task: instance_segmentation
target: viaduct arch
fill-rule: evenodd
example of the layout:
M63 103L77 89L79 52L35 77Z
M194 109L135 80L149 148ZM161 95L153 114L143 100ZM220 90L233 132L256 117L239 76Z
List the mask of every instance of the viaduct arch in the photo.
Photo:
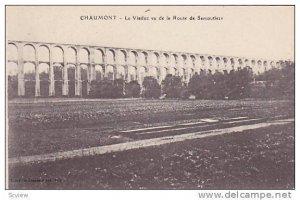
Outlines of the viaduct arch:
M17 96L25 96L25 86L27 83L25 66L29 64L33 67L35 90L33 95L37 97L41 96L41 73L48 73L48 96L56 96L56 92L64 96L72 94L76 96L81 96L84 94L89 94L91 83L94 80L105 77L112 79L122 78L127 81L137 80L141 85L145 76L154 76L160 83L168 73L181 76L184 81L188 82L192 75L204 71L209 71L213 73L217 71L222 72L225 70L240 69L246 67L250 67L256 75L266 70L276 67L281 67L281 61L237 57L213 55L208 55L193 53L177 52L137 49L107 47L69 44L46 43L42 42L15 41L11 40L7 42L7 48L14 48L14 52L18 55L7 55L7 63L12 63L17 66L16 73L18 85L17 86ZM42 48L47 52L46 60L39 54Z

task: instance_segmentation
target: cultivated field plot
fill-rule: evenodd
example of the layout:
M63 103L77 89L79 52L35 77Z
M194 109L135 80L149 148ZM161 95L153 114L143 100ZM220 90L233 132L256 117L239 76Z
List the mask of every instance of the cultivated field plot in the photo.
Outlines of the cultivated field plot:
M9 126L8 137L9 178L9 187L17 189L53 188L86 189L193 189L201 188L208 189L293 189L294 183L294 102L286 100L257 100L227 101L197 100L147 100L141 99L125 100L73 100L63 99L59 100L51 99L40 100L34 103L29 100L20 100L8 103L8 122ZM90 156L82 155L81 148Z

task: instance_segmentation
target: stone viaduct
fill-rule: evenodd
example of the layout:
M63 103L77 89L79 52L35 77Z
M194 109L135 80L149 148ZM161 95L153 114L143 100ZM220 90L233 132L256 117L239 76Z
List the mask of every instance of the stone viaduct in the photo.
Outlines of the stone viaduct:
M40 80L41 66L44 65L45 70L48 74L49 96L55 96L55 84L60 83L62 96L67 96L70 91L69 83L70 79L68 69L73 68L75 72L74 77L75 86L74 90L75 96L82 96L83 90L82 83L87 83L84 89L89 94L91 82L99 78L107 77L111 79L122 78L127 81L136 80L141 84L145 76L153 76L160 82L165 78L166 74L180 75L184 81L188 82L192 75L204 71L214 73L214 72L249 67L257 74L274 67L280 67L280 61L275 61L228 56L208 55L193 53L151 50L107 47L82 45L19 41L13 41L9 40L6 45L7 49L10 48L15 55L10 57L7 50L6 62L15 64L17 80L18 96L25 96L25 85L27 81L25 76L26 72L26 66L30 63L35 79L35 97L41 96L40 85ZM55 80L54 66L61 68L61 80ZM86 77L83 78L81 74L82 70L86 70Z

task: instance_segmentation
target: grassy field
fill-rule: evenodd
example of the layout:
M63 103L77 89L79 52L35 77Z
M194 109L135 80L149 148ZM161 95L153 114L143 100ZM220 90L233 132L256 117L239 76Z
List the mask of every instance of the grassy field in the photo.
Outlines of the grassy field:
M9 167L9 187L14 189L157 189L294 189L294 124L274 126L228 135L193 140L153 147L95 156L64 160L48 163L33 164ZM99 146L144 139L148 137L158 137L168 134L174 135L192 131L206 130L205 128L191 127L187 130L173 131L144 135L122 133L122 130L145 128L156 126L173 126L180 123L192 123L204 118L213 119L218 119L218 123L211 123L207 129L211 130L226 127L220 122L236 117L244 117L258 119L257 123L267 121L273 118L294 118L294 102L286 100L252 100L232 101L190 100L145 100L141 99L129 100L82 100L74 101L45 99L34 103L29 100L21 100L8 103L8 157L12 157L41 154Z
M238 134L227 135L195 140L136 150L127 151L90 157L59 161L52 163L40 164L9 168L10 174L9 178L10 182L9 188L14 189L294 189L294 129L290 126L281 126L242 132Z
M244 116L257 118L260 117L268 118L276 116L286 116L293 117L294 113L293 102L287 101L267 101L259 100L237 101L222 101L200 100L191 101L177 100L102 100L98 101L80 101L70 102L66 101L58 102L23 103L17 102L8 104L8 122L9 126L8 143L8 149L9 157L53 152L121 142L129 141L133 139L122 134L120 137L114 137L117 130L163 125L172 123L189 122L197 120L201 118L216 118L220 119L224 118Z
M228 101L216 100L149 100L139 99L137 100L126 100L78 101L72 102L64 101L60 102L32 103L8 103L8 109L9 125L11 127L23 129L27 127L31 129L53 129L73 127L81 128L95 126L97 127L105 125L111 125L118 126L120 122L125 122L128 127L128 122L137 123L148 123L164 121L172 121L175 119L190 119L200 117L247 115L260 116L270 116L276 113L293 115L294 109L293 102L285 100L235 100Z

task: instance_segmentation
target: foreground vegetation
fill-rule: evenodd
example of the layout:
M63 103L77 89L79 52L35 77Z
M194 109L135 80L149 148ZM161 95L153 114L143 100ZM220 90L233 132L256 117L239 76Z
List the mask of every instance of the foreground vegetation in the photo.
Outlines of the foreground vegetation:
M261 189L295 189L294 166L295 162L294 149L294 128L289 125L283 125L249 131L240 133L169 144L161 146L88 157L59 161L52 163L30 165L15 167L9 167L9 189L16 189Z

